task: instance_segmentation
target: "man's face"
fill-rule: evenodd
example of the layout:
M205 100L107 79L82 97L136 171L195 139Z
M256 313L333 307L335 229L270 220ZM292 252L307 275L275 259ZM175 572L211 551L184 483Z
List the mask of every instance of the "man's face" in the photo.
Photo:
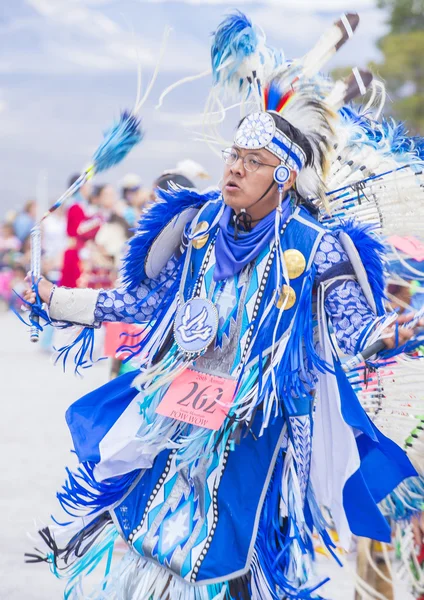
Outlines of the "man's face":
M222 191L224 200L226 204L238 212L243 208L248 209L265 193L273 181L274 169L280 164L280 160L266 149L255 150L255 151L243 149L233 146L239 157L234 164L230 165L225 164ZM246 169L243 159L248 157L249 165L254 167L258 166L257 170L253 172ZM274 185L263 200L265 200L277 194L277 186Z

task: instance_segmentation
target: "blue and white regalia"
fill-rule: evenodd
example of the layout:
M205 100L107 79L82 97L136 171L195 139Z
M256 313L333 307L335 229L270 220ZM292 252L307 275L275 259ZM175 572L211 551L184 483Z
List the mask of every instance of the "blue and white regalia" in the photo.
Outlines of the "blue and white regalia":
M212 56L215 80L227 88L234 78L250 109L237 130L234 144L243 149L265 148L281 159L277 180L288 170L297 172L297 190L280 196L280 205L251 230L238 228L219 190L203 193L176 187L158 193L158 199L143 215L126 257L121 288L106 291L54 288L49 307L51 320L81 324L90 330L107 321L146 323L145 335L130 348L137 370L121 376L73 403L66 416L80 464L78 473L71 473L58 498L69 516L65 525L54 524L39 531L47 547L30 556L30 560L47 560L56 574L68 578L66 598L82 598L82 578L107 556L107 576L90 598L135 600L164 599L177 600L318 598L321 582L313 576L313 532L332 550L325 515L330 514L343 545L348 548L352 534L390 541L390 526L377 505L401 484L417 481L417 473L403 450L376 427L362 407L343 368L342 355L356 355L372 344L397 317L384 309L383 245L368 225L348 219L316 218L326 196L322 180L353 176L348 170L368 143L358 135L359 120L344 129L343 149L331 163L327 157L337 145L337 112L352 91L348 84L335 91L327 81L313 80L308 62L286 63L254 36L250 23L242 14L226 19L215 35ZM315 165L307 165L304 150L278 124L273 112L301 131L314 151ZM337 25L340 37L330 37L334 47L349 34L355 22L346 18ZM247 70L250 48L246 35L265 70ZM111 555L119 535L129 548L121 561ZM193 380L188 394L178 396L178 386L189 373ZM220 410L222 419L211 427L208 415ZM234 69L226 73L233 48L234 54ZM174 413L163 410L171 401ZM361 194L355 189L352 205ZM343 179L330 189L341 188ZM369 169L377 173L375 160Z

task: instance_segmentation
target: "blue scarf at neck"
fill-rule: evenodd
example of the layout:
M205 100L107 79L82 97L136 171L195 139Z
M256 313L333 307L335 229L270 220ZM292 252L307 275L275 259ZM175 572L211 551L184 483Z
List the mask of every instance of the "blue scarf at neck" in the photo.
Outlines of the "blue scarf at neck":
M271 241L274 236L275 230L275 209L261 220L252 230L247 232L239 231L237 240L234 239L234 228L231 222L232 210L228 205L225 209L219 222L219 230L216 241L215 248L216 262L213 277L216 282L233 276L238 273L249 263L255 259L266 245ZM282 219L281 223L285 223L291 212L291 207L289 197L282 204Z

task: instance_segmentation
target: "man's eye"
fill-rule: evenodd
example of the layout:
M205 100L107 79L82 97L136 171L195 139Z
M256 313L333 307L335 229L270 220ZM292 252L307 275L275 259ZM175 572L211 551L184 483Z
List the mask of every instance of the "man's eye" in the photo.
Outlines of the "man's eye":
M254 158L250 158L249 157L248 162L250 165L255 167L260 165L261 163L261 162Z

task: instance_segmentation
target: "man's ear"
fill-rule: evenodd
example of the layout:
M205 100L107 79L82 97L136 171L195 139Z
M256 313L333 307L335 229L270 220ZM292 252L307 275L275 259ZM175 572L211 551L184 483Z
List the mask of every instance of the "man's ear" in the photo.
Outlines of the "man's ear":
M292 188L296 180L297 176L297 172L293 170L291 170L289 179L287 181L284 187L285 187L286 190L288 190Z

